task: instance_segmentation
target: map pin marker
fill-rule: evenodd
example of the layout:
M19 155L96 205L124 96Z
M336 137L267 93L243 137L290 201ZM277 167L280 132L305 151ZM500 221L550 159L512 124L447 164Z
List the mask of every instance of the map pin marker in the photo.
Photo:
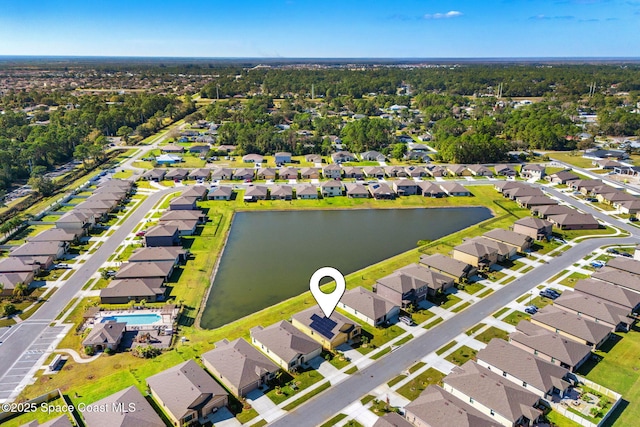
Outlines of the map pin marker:
M337 269L330 267L324 267L319 269L311 276L310 283L310 290L313 296L326 317L330 317L345 291L346 287L345 280L342 274ZM336 284L335 290L330 293L323 292L320 288L320 280L325 277L329 277L333 279Z

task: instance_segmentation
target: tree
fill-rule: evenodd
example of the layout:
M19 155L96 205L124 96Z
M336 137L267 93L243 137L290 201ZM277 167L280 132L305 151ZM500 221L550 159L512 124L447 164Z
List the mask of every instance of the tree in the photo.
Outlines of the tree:
M397 143L399 144L395 144L391 154L393 158L398 160L402 160L404 156L407 151L407 145L404 143Z
M28 290L28 286L24 283L20 282L15 285L13 292L13 296L20 300L26 295Z
M28 184L32 186L40 195L45 196L50 196L54 193L55 189L55 184L50 178L42 176L36 176L38 177L33 177L28 180Z
M127 126L122 126L117 130L116 135L122 138L125 143L128 142L129 138L133 133L134 131L131 127Z
M15 305L11 304L5 304L3 308L3 315L7 317L8 317L16 313L17 311Z

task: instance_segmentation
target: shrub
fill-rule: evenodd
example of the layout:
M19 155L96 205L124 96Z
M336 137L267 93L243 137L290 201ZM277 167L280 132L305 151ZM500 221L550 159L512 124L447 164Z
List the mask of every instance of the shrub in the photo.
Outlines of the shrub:
M91 356L95 355L95 348L94 350L93 346L85 346L84 349L85 354L89 355L87 356Z
M16 313L17 311L15 305L9 303L9 304L4 305L3 310L4 317L5 316L10 316Z

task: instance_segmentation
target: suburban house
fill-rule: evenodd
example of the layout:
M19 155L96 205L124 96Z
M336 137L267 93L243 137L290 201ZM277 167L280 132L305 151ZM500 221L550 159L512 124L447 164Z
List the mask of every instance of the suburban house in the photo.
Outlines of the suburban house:
M231 200L232 195L233 191L232 187L228 186L219 186L209 192L208 197L209 200L227 200L225 201Z
M296 187L296 199L318 199L318 189L314 185L310 184L306 184Z
M179 247L171 246L161 246L157 247L141 247L134 250L134 251L127 261L132 262L145 262L166 261L170 261L177 265L182 262L185 262L187 257L187 251Z
M500 193L504 193L504 191L515 188L529 188L529 186L524 183L516 181L498 181L494 183L494 189Z
M611 190L597 195L596 198L598 202L603 203L614 206L619 203L633 201L638 200L638 198L622 190L613 189Z
M484 349L480 350L476 356L478 364L518 385L548 401L555 397L562 398L573 384L573 377L567 369L540 358L500 338L493 338Z
M544 193L538 188L527 186L517 186L505 189L503 187L502 195L512 200L516 200L518 197L533 196L544 196Z
M214 349L205 353L201 357L203 364L213 375L217 379L237 396L242 397L271 380L280 369L277 365L258 350L241 337L231 342L225 339L216 343Z
M367 178L373 178L380 179L384 178L385 175L384 170L385 169L380 166L365 166L362 170Z
M426 169L430 176L434 178L439 177L444 177L446 174L446 170L444 167L437 165L427 165Z
M20 283L24 284L28 286L33 280L34 276L34 272L28 271L30 272L0 272L0 284L3 284L2 289L0 289L0 296L12 296L15 289Z
M126 426L163 427L166 425L135 385L129 387L90 404L91 408L108 408L108 411L79 411L86 426ZM55 425L50 427L63 427Z
M395 199L396 194L389 185L383 182L372 184L368 185L368 190L372 197L377 200L391 200Z
M400 196L407 196L414 195L418 194L418 185L415 181L407 179L402 179L393 181L393 188L396 193Z
M400 177L404 178L408 176L407 172L405 171L404 167L400 166L385 166L384 169L387 176L392 177Z
M475 275L477 271L476 268L469 264L446 256L441 254L436 254L432 255L422 255L419 262L435 272L441 273L452 278L457 282L461 282L462 280L467 279Z
M298 169L293 167L281 167L278 172L280 180L281 179L291 180L299 178L298 177Z
M410 427L437 427L446 426L469 427L498 427L503 425L486 415L464 401L436 385L429 385L420 395L419 397L405 406L405 418L411 422L404 421ZM399 422L381 426L388 427L405 427Z
M211 170L206 168L199 168L197 169L191 170L189 173L188 178L194 180L199 180L203 181L208 179L211 173Z
M345 183L346 193L347 197L352 198L368 198L370 194L368 188L362 184L358 183Z
M266 186L252 186L247 187L243 199L246 202L254 202L258 200L266 200L268 195L268 190Z
M281 321L266 328L259 326L252 328L250 332L252 343L278 364L283 369L287 371L294 371L300 369L303 365L321 354L322 350L322 346L316 341L312 339L297 329L290 323L286 321Z
M235 180L240 180L249 181L254 179L254 177L255 169L247 168L238 168L234 170L233 169L232 179Z
M163 301L167 289L163 285L164 280L161 278L137 278L135 279L118 279L110 281L107 287L100 290L100 300L101 304L126 304L132 301L139 302L143 300L149 302Z
M343 187L341 182L336 180L323 181L320 185L320 189L323 197L327 197L342 196L343 191Z
M518 253L523 253L530 249L534 241L530 236L509 230L501 229L497 228L489 231L484 234L483 237L514 247Z
M479 164L474 164L472 165L468 165L467 168L473 176L478 176L493 177L493 173L490 169L483 165Z
M310 167L305 167L300 169L300 177L303 179L319 179L320 177L320 171L318 168Z
M126 323L122 322L106 321L108 322L94 324L94 327L89 332L86 337L82 342L82 347L90 347L96 352L108 349L111 351L116 351L126 330Z
M169 206L169 210L194 210L197 208L196 203L197 199L196 197L192 197L180 196L170 201Z
M614 206L621 211L620 212L624 214L637 215L640 211L640 199L635 199L631 200L619 202Z
M443 292L454 286L454 280L450 277L439 273L422 266L414 263L401 268L391 274L380 279L375 283L373 289L375 293L403 308L409 305L418 303L423 300L428 296L435 296L438 292Z
M522 166L520 174L522 178L528 179L542 180L545 176L545 169L544 165L538 164L530 164Z
M400 305L382 297L380 293L375 293L361 287L357 287L344 293L338 305L340 308L373 326L382 325L391 321L399 313Z
M190 153L198 155L202 156L203 159L210 150L210 146L208 145L194 145L190 147L189 148L189 153Z
M607 267L613 268L622 271L633 274L640 275L640 261L636 259L633 259L621 257L615 257L607 262Z
M292 324L298 329L321 344L325 349L332 350L338 346L360 338L361 332L361 325L334 311L330 317L326 317L319 307L313 307L298 313L292 315Z
M405 171L408 177L415 178L420 178L425 177L429 175L426 169L420 166L407 166L406 168L405 166Z
M544 178L551 183L560 184L567 184L567 182L577 180L581 178L568 170L560 171L549 175Z
M559 215L552 215L548 216L548 220L562 230L573 230L596 229L600 228L599 222L590 214L586 214L575 212L575 213Z
M628 289L603 281L591 279L582 279L575 282L574 290L582 294L596 297L616 306L626 309L628 313L636 313L640 308L640 293L634 292Z
M160 278L166 281L172 273L175 265L172 261L155 261L153 262L131 262L123 263L121 267L117 272L115 276L116 279L153 278Z
M470 175L470 171L466 168L468 167L464 165L462 165L451 164L446 166L446 171L447 169L448 174L454 177L459 176L461 176L465 174Z
M373 425L373 427L416 427L406 420L403 416L398 413L394 412L390 412L380 416L377 420Z
M189 172L189 170L181 168L173 168L175 169L171 169L167 170L166 175L165 173L164 179L169 180L183 180L188 176Z
M232 178L233 174L233 170L230 168L213 168L211 172L211 179L214 180L228 180Z
M487 270L496 263L508 259L516 253L515 249L504 244L493 240L480 237L476 237L465 241L459 245L455 246L452 253L454 259L473 266L481 270Z
M552 234L553 223L540 218L532 217L525 217L516 221L513 226L513 231L522 234L527 235L536 240L548 239Z
M262 167L264 168L259 168L256 175L257 179L262 180L276 180L277 170L273 168L266 168Z
M567 184L572 190L579 191L583 194L588 194L592 188L598 187L603 185L603 181L595 179L588 179L586 180L575 180L571 181Z
M181 153L185 152L185 147L178 145L172 144L168 144L160 147L161 152L166 153Z
M387 159L386 158L383 154L377 151L373 150L369 151L367 151L360 154L361 159L364 161L374 161L383 162Z
M175 164L183 161L182 157L178 155L172 154L161 154L160 156L156 156L155 158L155 162L159 165L173 165Z
M264 156L257 154L247 154L242 157L242 161L245 163L263 163L264 161Z
M30 273L33 275L38 274L43 267L38 260L37 257L32 258L26 257L22 258L9 256L9 257L0 258L0 273L4 274L13 273ZM48 266L44 266L45 269Z
M609 327L616 331L628 331L633 321L630 310L608 302L597 297L573 291L565 291L561 296L554 301L554 306L584 318Z
M289 185L282 185L278 184L271 187L270 192L270 198L273 200L292 200L293 196L293 188Z
M581 316L552 306L546 306L532 316L530 321L532 323L589 346L596 349L608 339L612 331L612 327L602 324L597 323Z
M509 335L509 342L513 345L518 347L546 361L562 367L574 373L591 355L591 347L587 345L565 337L546 328L539 326L528 321L522 320L516 326L516 331Z
M167 211L160 217L159 221L163 222L168 221L197 221L198 224L204 224L207 220L207 215L200 210L178 210L176 211Z
M554 215L558 215L571 214L576 212L576 210L568 206L564 205L542 205L540 206L536 206L531 209L532 213L544 219L550 216Z
M165 414L169 417L173 424L180 427L191 424L226 406L228 402L228 393L192 359L147 378L147 382L151 395Z
M141 177L141 179L146 180L158 182L163 180L168 170L164 169L157 168L148 171L144 173Z
M346 178L359 179L357 180L363 179L364 175L363 169L361 167L349 166L345 166L343 169L343 173L345 178Z
M306 155L305 156L305 161L311 163L322 163L323 161L322 157L320 155L316 154L308 154Z
M326 166L322 168L322 170L324 178L331 179L340 179L342 175L342 167L338 164L330 164Z
M443 389L463 401L468 402L471 406L505 426L533 426L544 412L538 408L540 404L540 397L534 393L514 383L471 360L462 365L454 367L450 374L443 379Z
M28 257L26 258L37 257L50 257L55 260L63 257L68 247L68 243L64 242L48 241L43 242L27 242L10 251L10 256L19 258Z
M190 187L181 194L182 197L189 198L194 198L197 200L207 200L208 188L203 185L197 185Z
M558 202L544 195L534 195L532 196L524 196L516 197L515 199L519 206L526 208L531 209L538 206L557 205Z
M496 175L502 176L513 177L517 174L515 170L511 165L501 164L499 165L495 165L494 170L495 168Z
M423 181L418 183L420 189L419 190L423 196L427 197L438 198L446 197L447 194L437 185L431 182Z
M291 163L292 157L291 153L287 152L276 152L274 156L276 165L277 164Z
M593 160L592 165L596 166L601 169L608 170L612 170L617 167L621 167L623 165L617 161L609 159L599 159L594 161Z
M73 210L64 214L54 222L56 227L62 229L81 235L87 234L88 230L94 226L96 222L94 215L88 213L78 212Z
M331 157L334 163L352 162L357 160L355 156L351 153L346 151L339 151L332 154L331 153Z
M636 292L640 292L640 275L629 273L629 272L607 266L607 267L600 269L591 275L592 278L607 282L624 288Z
M149 247L162 246L175 246L180 244L179 230L177 226L173 225L159 224L147 230L144 236L145 246Z
M455 182L448 182L440 184L440 186L445 193L449 196L470 196L472 195L470 191L462 185Z

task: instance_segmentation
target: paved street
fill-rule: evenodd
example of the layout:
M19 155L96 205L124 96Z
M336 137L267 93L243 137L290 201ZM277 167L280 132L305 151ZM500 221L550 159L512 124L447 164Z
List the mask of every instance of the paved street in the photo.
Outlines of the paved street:
M142 221L146 213L166 195L179 190L173 188L167 188L151 195L142 202L139 206L84 264L45 302L40 307L36 313L27 320L11 327L9 332L2 337L3 342L0 346L0 402L11 396L15 396L25 384L29 377L25 376L25 381L18 381L13 368L20 366L21 372L25 370L29 371L41 363L39 359L44 356L45 352L37 353L28 353L34 349L41 350L40 341L44 335L50 338L51 330L56 329L48 326L75 296L89 279L116 250L119 245L138 223ZM23 354L32 354L29 358L24 358Z

